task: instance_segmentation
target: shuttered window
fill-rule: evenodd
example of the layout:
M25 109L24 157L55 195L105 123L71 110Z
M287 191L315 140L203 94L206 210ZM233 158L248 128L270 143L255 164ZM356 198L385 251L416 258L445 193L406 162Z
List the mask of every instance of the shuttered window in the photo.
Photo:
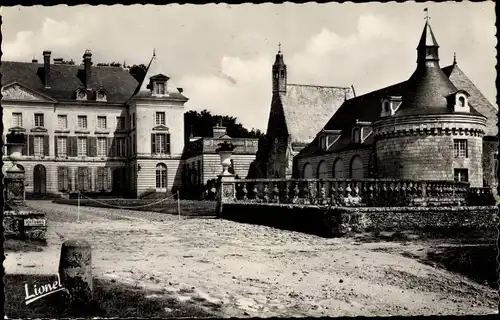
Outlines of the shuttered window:
M58 167L58 190L61 192L66 192L70 190L70 181L69 168L67 167Z
M83 191L91 191L91 183L90 168L86 167L78 167L77 172L77 186L78 190Z
M101 138L97 138L97 156L106 156L107 154L107 138L103 138L99 137Z
M170 152L170 134L166 134L162 133L163 134L152 134L152 153L159 154L169 154Z
M78 152L78 156L86 156L87 154L87 137L78 137L78 147L77 145Z
M44 155L44 137L42 136L35 136L33 141L34 143L34 155L36 156L40 156Z
M60 156L66 156L67 154L67 137L57 137L57 155Z
M109 189L108 180L108 176L109 168L107 167L99 167L97 168L96 177L96 190L99 191L105 191Z

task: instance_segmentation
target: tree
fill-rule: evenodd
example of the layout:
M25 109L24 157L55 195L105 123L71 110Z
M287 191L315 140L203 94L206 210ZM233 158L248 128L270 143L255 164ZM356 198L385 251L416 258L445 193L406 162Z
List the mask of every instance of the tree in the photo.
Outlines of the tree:
M134 65L129 68L129 71L132 76L139 82L142 82L146 74L147 68L144 64L140 64L138 65Z
M263 136L262 132L258 129L252 128L251 132L248 129L244 128L242 124L237 122L237 118L231 116L213 115L206 109L200 112L191 110L184 114L185 136L187 142L190 135L201 137L213 137L213 126L220 124L226 127L227 136L228 135L233 138L259 138Z

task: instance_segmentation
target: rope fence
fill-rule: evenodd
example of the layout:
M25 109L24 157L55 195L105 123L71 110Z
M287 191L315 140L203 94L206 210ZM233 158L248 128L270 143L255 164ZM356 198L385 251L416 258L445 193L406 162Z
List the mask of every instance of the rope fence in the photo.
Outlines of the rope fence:
M81 197L85 200L89 200L95 203L112 208L116 209L135 210L133 209L144 208L150 206L156 205L169 200L175 200L174 195L164 198L160 200L149 203L143 205L131 206L119 206L108 203L91 198L84 195L78 192L78 201L77 216L77 220L79 223L80 209L80 203ZM177 190L177 202L178 216L180 220L180 212L181 214L180 205L180 196ZM110 200L123 200L121 199L107 199Z

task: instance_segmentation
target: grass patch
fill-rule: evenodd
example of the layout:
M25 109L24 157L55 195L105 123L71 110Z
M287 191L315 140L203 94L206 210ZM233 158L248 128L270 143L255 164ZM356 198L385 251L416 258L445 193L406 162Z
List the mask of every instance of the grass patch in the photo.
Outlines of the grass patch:
M94 279L93 285L94 301L90 307L70 313L60 303L63 293L58 292L40 299L28 305L25 305L25 286L26 282L32 288L34 284L44 284L53 282L58 277L51 275L5 275L4 279L5 291L5 299L4 312L10 318L47 318L76 316L81 317L114 317L123 318L127 317L148 318L183 317L210 317L215 316L194 303L180 302L167 292L146 290L132 286L119 283L112 280ZM153 295L153 297L146 296Z
M5 238L3 245L5 253L6 252L42 252L47 245L46 242L37 241L23 240L16 239L10 238Z
M497 274L498 265L496 260L498 252L496 244L484 244L482 245L463 245L450 247L442 246L431 250L424 261L430 263L437 263L441 265L449 271L461 274L481 284L485 284L494 289L498 289L498 272Z

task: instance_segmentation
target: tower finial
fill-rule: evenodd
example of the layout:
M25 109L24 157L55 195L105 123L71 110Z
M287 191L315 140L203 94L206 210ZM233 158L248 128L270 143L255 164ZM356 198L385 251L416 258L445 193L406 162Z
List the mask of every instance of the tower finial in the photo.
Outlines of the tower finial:
M279 48L278 53L281 53L281 44L279 41L278 46Z
M456 58L456 54L454 51L453 65L456 65L457 63Z
M156 55L155 52L155 48L153 48L153 57L157 56Z
M426 19L427 23L430 18L428 12L428 8L425 8L424 11L426 14L425 21Z

